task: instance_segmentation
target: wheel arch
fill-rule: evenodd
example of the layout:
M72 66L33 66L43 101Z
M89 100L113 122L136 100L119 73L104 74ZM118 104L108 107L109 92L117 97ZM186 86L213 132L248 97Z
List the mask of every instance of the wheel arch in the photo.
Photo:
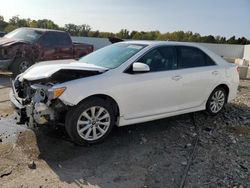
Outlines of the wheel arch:
M100 98L105 100L111 103L112 106L114 110L116 116L119 117L120 115L120 109L118 104L116 100L112 97L106 94L93 94L95 95L91 95L87 97L80 101L77 105L84 102L84 101L88 100L92 98Z
M212 91L210 95L212 94L214 90L220 87L224 89L225 90L227 95L226 98L226 104L228 102L228 98L230 90L228 85L224 83L217 85ZM208 99L207 98L207 100L208 100Z
M33 64L35 62L38 56L38 48L36 46L29 44L19 44L21 45L17 45L14 49L14 59L22 58L26 58L30 60Z

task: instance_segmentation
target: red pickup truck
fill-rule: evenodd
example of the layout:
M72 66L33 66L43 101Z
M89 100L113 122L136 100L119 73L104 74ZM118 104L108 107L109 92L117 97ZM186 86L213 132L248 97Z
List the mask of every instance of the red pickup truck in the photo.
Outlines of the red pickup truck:
M73 43L70 36L67 32L55 30L35 28L19 28L7 34L2 38L0 38L0 69L4 70L8 70L12 71L14 75L24 72L28 67L37 62L44 61L62 59L78 59L83 56L93 51L93 45L80 43Z

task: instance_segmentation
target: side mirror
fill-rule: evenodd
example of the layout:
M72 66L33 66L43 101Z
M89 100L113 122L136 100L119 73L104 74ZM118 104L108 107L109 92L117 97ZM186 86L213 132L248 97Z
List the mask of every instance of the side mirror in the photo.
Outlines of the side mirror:
M150 71L150 67L146 64L138 62L134 62L136 63L133 63L132 69L133 67L133 72L149 72Z

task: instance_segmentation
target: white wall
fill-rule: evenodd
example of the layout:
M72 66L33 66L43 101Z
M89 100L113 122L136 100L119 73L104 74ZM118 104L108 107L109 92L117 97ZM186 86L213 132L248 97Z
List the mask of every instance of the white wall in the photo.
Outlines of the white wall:
M250 62L250 45L245 45L244 50L244 57L242 58L249 60Z
M222 44L203 43L198 43L201 45L206 47L215 53L221 56L228 58L236 59L237 58L243 58L244 50L244 45L238 45Z

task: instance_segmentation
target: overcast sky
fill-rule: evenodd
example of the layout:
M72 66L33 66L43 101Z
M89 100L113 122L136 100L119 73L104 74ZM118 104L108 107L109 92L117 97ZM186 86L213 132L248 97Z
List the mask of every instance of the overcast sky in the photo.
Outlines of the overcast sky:
M244 36L250 40L250 0L122 0L35 0L1 0L0 7L0 14L7 20L14 15L18 15L23 18L40 19L47 18L62 26L67 23L82 24L87 24L91 26L93 30L117 32L123 28L130 30L137 30L141 31L158 30L162 32L171 32L180 30L197 32L203 35L220 35L228 37L234 35L238 37Z

